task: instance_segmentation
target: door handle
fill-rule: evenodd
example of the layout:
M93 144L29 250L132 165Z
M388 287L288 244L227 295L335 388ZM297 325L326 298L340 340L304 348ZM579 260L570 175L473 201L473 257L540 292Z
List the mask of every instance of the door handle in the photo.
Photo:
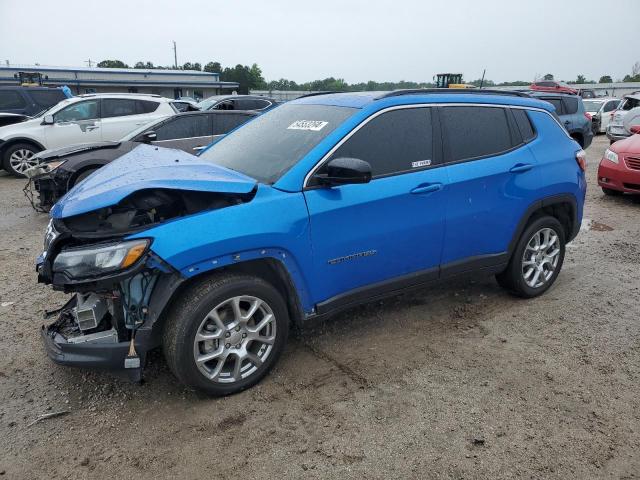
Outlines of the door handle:
M442 183L432 183L428 184L422 184L414 188L409 192L412 194L422 194L435 192L441 190L443 187Z
M205 146L197 146L192 148L193 151L199 152L205 149L207 147Z
M91 131L99 128L99 126L88 126L87 125L86 130Z
M569 125L570 123L570 121L566 120L564 123L565 125Z
M516 164L516 165L512 167L509 171L509 172L514 173L520 173L528 171L532 169L534 165L528 164Z

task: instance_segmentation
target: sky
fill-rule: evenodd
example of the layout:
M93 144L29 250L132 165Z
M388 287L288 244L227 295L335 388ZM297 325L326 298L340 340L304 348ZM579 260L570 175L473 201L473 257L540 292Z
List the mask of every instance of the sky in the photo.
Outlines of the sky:
M640 28L624 26L622 19L640 16L640 0L575 0L571 2L560 0L439 0L354 0L311 2L303 0L248 0L240 1L198 0L67 0L60 2L45 0L0 0L0 63L66 66L87 66L87 60L119 59L130 65L138 61L150 61L157 65L173 64L172 40L178 43L178 63L219 61L223 66L258 63L266 80L286 78L300 83L332 76L353 83L364 81L429 81L439 72L461 72L468 81L479 78L486 68L486 78L496 81L531 80L552 72L556 79L574 80L579 73L597 81L603 75L610 75L616 80L631 72L633 64L640 59Z

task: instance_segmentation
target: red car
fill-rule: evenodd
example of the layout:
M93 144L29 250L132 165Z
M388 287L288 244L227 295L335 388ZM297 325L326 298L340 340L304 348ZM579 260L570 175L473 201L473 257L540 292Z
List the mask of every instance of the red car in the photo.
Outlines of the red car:
M605 152L598 169L598 183L602 188L603 192L608 195L621 195L623 192L635 194L640 194L640 125L631 126L631 131L634 135L614 143Z
M554 81L541 80L535 82L530 85L530 90L542 91L549 92L556 92L573 94L577 95L578 91L572 88L568 85L562 82Z

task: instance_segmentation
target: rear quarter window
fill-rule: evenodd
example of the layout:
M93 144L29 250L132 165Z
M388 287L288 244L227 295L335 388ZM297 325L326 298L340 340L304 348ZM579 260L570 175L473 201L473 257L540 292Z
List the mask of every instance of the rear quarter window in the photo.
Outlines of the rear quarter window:
M50 107L57 104L62 100L66 98L62 91L57 89L49 91L35 90L28 93L36 104L42 107Z
M512 109L513 115L523 140L525 143L531 141L535 136L535 132L532 125L529 117L526 110L518 109Z
M136 110L138 114L144 114L153 112L157 110L160 104L158 102L143 100L136 100Z
M562 99L563 104L564 102L565 112L567 114L575 114L578 110L579 106L578 102L581 101L576 97L567 97Z

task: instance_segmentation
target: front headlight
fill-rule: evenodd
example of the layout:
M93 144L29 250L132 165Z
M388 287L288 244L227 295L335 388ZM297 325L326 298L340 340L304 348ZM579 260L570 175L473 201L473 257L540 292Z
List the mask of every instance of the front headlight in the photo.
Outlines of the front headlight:
M136 263L146 251L149 244L149 239L127 241L115 244L101 246L77 248L64 250L56 257L53 263L53 271L59 273L63 272L74 278L82 278L97 275L101 275L125 269Z
M618 154L608 149L607 149L604 154L603 158L617 164L619 164Z
M45 163L44 166L44 167L48 169L46 170L50 172L56 169L66 162L66 160L60 160L62 161L57 161Z

